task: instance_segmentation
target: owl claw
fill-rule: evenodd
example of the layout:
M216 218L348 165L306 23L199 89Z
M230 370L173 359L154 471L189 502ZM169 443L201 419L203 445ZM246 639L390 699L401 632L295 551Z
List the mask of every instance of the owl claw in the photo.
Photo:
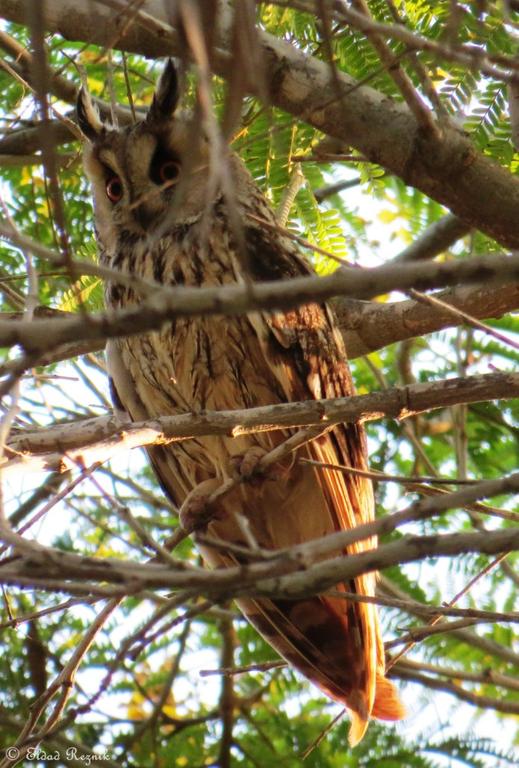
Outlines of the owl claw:
M181 506L179 513L180 523L183 529L187 532L203 529L213 516L212 511L208 503L210 497L215 490L221 486L221 480L216 478L212 478L198 484L188 495Z
M239 478L252 484L256 485L265 480L278 480L283 478L286 473L286 468L279 463L273 464L264 469L261 466L262 459L268 454L267 450L258 446L253 446L241 454L236 455L231 458L231 465L234 471Z
M266 455L267 451L259 446L253 446L242 454L235 455L231 459L231 465L237 475L244 480L249 480L258 470L258 466L262 458Z

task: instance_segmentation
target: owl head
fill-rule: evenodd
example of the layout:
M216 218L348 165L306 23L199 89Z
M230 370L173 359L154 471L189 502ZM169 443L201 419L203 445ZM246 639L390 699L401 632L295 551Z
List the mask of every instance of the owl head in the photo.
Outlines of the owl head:
M78 123L87 140L84 152L85 169L93 187L97 234L105 249L116 248L123 235L148 237L175 225L197 220L206 205L208 156L207 143L199 126L193 116L178 111L179 91L177 72L172 61L168 60L157 85L151 105L143 119L131 125L115 127L101 119L88 93L81 87L77 104Z

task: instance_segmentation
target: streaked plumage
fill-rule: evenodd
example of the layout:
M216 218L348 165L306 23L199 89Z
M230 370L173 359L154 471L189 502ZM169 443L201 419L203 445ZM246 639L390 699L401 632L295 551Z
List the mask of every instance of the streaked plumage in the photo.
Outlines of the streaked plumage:
M110 266L167 284L217 285L250 279L266 281L311 274L312 269L290 240L271 227L262 227L257 218L276 224L271 208L237 156L230 156L229 165L240 229L238 233L220 190L208 200L208 146L191 117L175 114L177 91L175 70L168 62L146 120L121 130L102 125L86 94L81 95L78 106L79 123L88 138L84 163L94 189L97 231L102 261ZM109 342L108 363L116 406L137 420L199 409L236 409L299 400L349 396L353 389L342 338L327 305L312 304L288 312L254 313L244 317L182 318L158 332ZM370 716L399 720L404 712L392 684L384 678L384 657L375 606L338 599L316 597L302 601L240 600L240 608L255 627L279 653L330 696L346 705L352 715L351 744L362 738ZM208 528L211 535L235 543L245 543L234 511L246 516L258 545L270 549L289 546L367 521L374 517L371 484L363 478L306 466L295 459L305 457L322 462L365 468L365 437L360 425L343 425L299 449L292 461L285 462L277 475L239 484L220 501ZM208 436L148 451L164 492L180 507L194 488L212 486L234 475L239 459L253 448L269 451L288 436L288 430L233 438ZM117 308L139 301L133 290L114 284L106 286L107 305ZM369 573L337 588L369 595L374 594L375 576ZM204 557L213 568L234 563L235 556L204 548ZM375 541L353 545L347 552L359 552Z

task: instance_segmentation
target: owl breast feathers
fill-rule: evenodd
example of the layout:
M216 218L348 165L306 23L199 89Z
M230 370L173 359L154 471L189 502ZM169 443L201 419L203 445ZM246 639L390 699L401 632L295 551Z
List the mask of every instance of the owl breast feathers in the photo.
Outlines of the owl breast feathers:
M93 187L100 258L107 266L170 285L203 286L256 280L267 281L312 274L312 268L292 244L276 227L275 218L266 200L237 156L230 154L225 165L228 182L225 196L214 180L210 147L195 116L177 113L178 89L174 65L168 60L145 120L119 130L103 123L84 90L78 100L78 121L86 137L85 166ZM238 409L293 401L350 396L353 388L341 335L328 305L311 304L286 312L255 312L243 317L183 317L155 332L111 341L106 351L115 407L137 420L204 409ZM361 425L340 425L297 450L277 473L237 485L218 502L208 525L209 535L232 543L245 545L241 515L259 546L268 549L288 547L373 520L373 496L368 479L306 464L298 459L365 468L366 444ZM375 605L318 595L304 600L241 599L238 607L276 651L329 696L345 705L351 713L350 744L359 742L370 718L401 719L404 713L393 684L384 677L384 655ZM178 507L189 508L189 499L233 476L245 458L271 450L290 435L289 429L236 437L206 436L147 451L165 493ZM132 288L112 282L105 287L108 307L118 308L136 304L140 298ZM335 590L374 595L375 575L366 574L337 586ZM211 568L236 564L235 555L205 547L202 555ZM374 540L354 544L342 554L357 553L376 545Z

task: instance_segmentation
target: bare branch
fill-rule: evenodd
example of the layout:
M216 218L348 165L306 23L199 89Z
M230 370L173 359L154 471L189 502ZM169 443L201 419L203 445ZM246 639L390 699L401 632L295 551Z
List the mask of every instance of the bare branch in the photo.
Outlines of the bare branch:
M92 748L80 743L68 739L59 733L55 733L50 737L45 737L43 741L49 751L59 751L61 763L69 768L82 768L89 763L95 762L99 757L98 753L93 752ZM22 730L24 725L23 719L15 717L0 704L0 723L3 735L8 732L18 732ZM102 764L106 768L120 768L120 762L113 760L107 754L103 756ZM37 754L35 754L34 759L38 759Z
M519 277L519 255L505 257L482 257L466 261L437 264L432 262L389 265L363 270L347 268L326 277L304 277L283 281L256 283L252 286L236 284L201 288L161 286L137 306L115 312L106 312L70 320L0 321L0 346L20 345L28 353L42 355L65 344L75 342L131 335L161 328L165 322L184 316L215 315L239 315L262 309L269 310L292 307L341 295L356 298L369 298L396 290L415 288L423 290L463 283L469 284L482 282L503 284ZM84 269L91 274L100 269L88 264ZM153 284L141 280L144 290L151 291ZM128 275L121 274L121 282L131 279Z
M221 683L221 691L219 705L222 722L222 733L219 754L219 765L223 768L231 768L232 757L231 752L233 741L234 715L235 703L234 684L232 676L223 675ZM222 668L232 668L234 664L234 657L236 638L232 618L226 618L221 621L221 633L222 641L221 664Z
M284 667L288 664L284 660L280 659L267 662L240 666L226 667L222 667L215 669L200 670L198 674L202 677L215 676L213 675L222 676L234 676L242 674L246 674L257 671L262 672Z
M405 612L411 613L418 616L448 616L479 620L483 622L504 622L519 623L519 613L480 610L471 608L458 608L424 604L410 598L408 599L387 598L380 595L370 596L336 590L329 590L326 594L336 598L356 602L365 602L388 607L393 607ZM409 631L420 631L426 627L413 627ZM402 643L403 639L398 639L394 644Z
M479 635L469 629L460 629L452 631L452 634L456 640L479 650L485 658L491 657L495 657L501 660L506 664L511 664L519 667L519 656L510 648L489 638ZM382 575L379 580L379 584L382 588L384 593L404 600L408 599L408 595L400 589L390 580L386 576ZM415 615L419 616L422 614L416 613ZM414 610L410 609L413 614Z
M489 668L483 669L480 673L476 672L468 672L462 669L451 668L420 662L412 661L408 659L402 659L394 666L394 672L398 675L399 669L422 672L427 672L444 677L449 677L455 680L464 680L477 683L499 685L506 688L519 691L519 679L507 675L503 675Z
M30 545L27 558L13 559L0 567L0 578L3 583L72 593L87 583L87 579L99 580L114 585L111 595L121 597L155 588L190 590L189 595L204 594L216 601L232 597L254 597L298 599L321 593L341 581L347 581L363 573L380 570L395 565L424 560L429 557L449 557L472 553L494 554L519 548L519 530L504 530L481 533L469 533L422 536L407 535L396 541L359 554L336 558L304 567L301 560L280 555L279 562L256 563L209 572L202 568L178 571L158 564L143 564L121 560L85 557L58 550ZM103 588L103 595L111 594L109 589ZM92 585L88 585L90 593L95 591ZM308 545L299 545L301 551Z
M448 214L432 224L406 248L395 257L394 261L404 262L431 259L446 250L458 240L470 232L471 227L460 219L452 214Z
M447 692L454 695L459 699L475 706L486 709L492 709L496 711L511 714L519 714L519 704L502 699L496 699L491 697L470 692L456 683L445 680L440 680L436 678L413 671L408 668L401 666L394 675L400 679L419 683L424 686L433 690Z
M189 439L201 435L213 434L237 436L257 432L321 424L324 429L340 422L369 421L385 417L404 419L421 412L460 403L513 398L519 396L519 374L498 373L451 379L387 390L366 395L328 400L298 402L253 408L240 411L207 411L202 414L188 413L184 415L163 417L152 421L119 424L111 417L102 417L60 425L34 432L14 434L5 449L11 458L1 467L5 477L9 472L52 470L62 471L103 461L122 450Z
M356 541L392 531L404 523L434 516L441 512L487 496L519 492L519 473L499 480L491 480L448 494L418 502L408 509L338 533L284 550L276 550L268 560L211 572L201 568L172 567L168 564L152 563L144 564L120 560L86 557L44 546L22 538L3 525L0 532L4 542L14 547L22 557L18 559L7 559L0 565L0 579L7 584L39 584L42 577L51 591L57 578L70 580L67 590L76 583L72 579L105 581L109 584L122 585L119 594L133 593L155 587L187 589L191 595L202 591L207 597L249 595L295 599L320 592L363 573L432 556L437 557L474 552L493 554L519 549L519 529L515 529L429 536L405 536L399 540L359 554L336 557L323 561L321 556L342 551Z
M72 690L72 686L76 672L82 660L95 638L119 603L119 599L113 599L103 608L75 648L69 660L50 685L38 698L31 708L30 714L13 747L19 749L20 754L16 757L26 757L29 748L41 742L60 718ZM38 722L48 704L57 693L57 699L50 714L44 723L38 726ZM0 763L0 768L6 768L13 763L8 753Z

